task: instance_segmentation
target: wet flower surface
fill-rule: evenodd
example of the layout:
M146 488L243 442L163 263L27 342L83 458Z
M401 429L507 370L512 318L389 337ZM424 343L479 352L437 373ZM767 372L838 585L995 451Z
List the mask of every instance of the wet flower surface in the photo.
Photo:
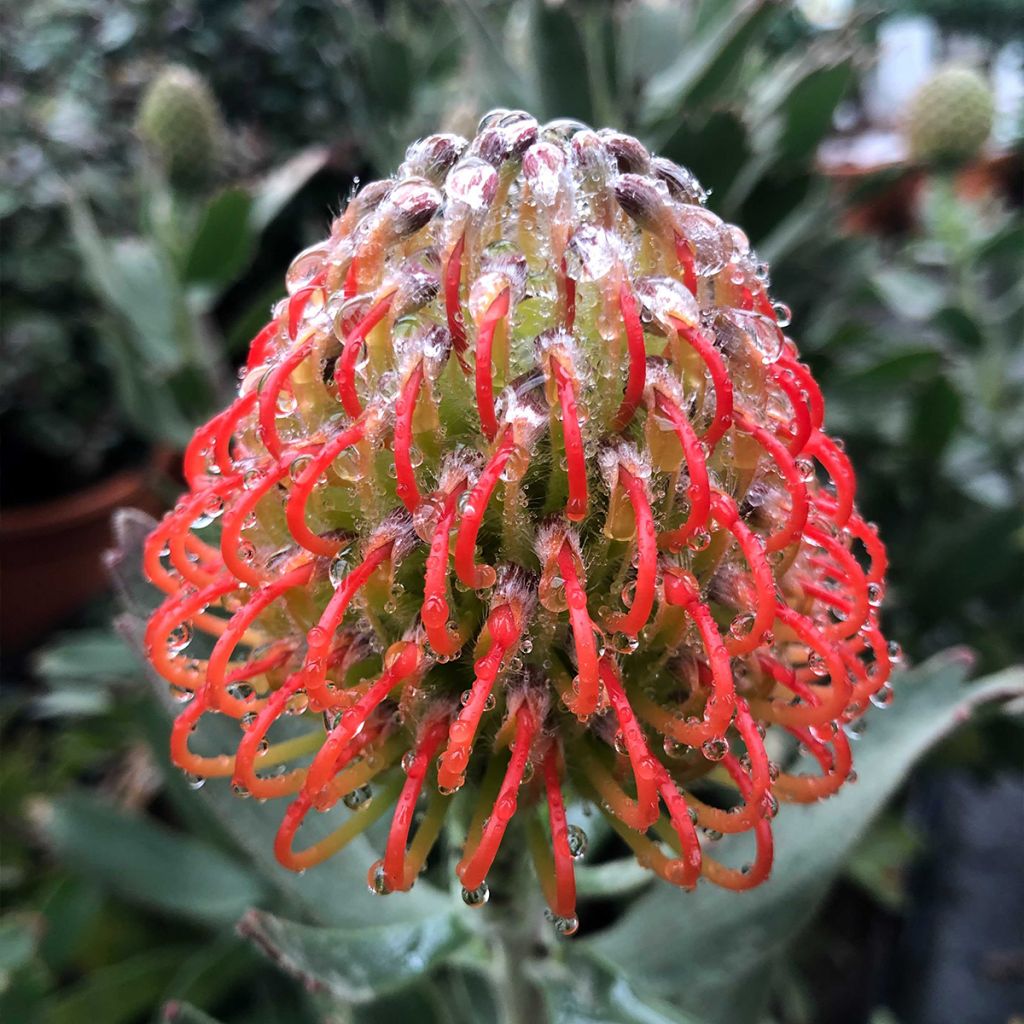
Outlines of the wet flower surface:
M558 933L577 930L574 863L586 853L587 835L566 816L570 801L593 802L643 865L683 890L705 880L737 891L763 883L772 869L772 821L781 804L827 798L853 777L849 734L870 703L887 704L893 652L878 628L887 557L875 529L855 511L853 472L840 444L824 433L822 395L788 335L788 310L769 297L767 273L741 231L710 213L694 177L621 133L499 110L485 117L474 140L439 134L412 145L395 178L363 186L322 241L296 257L272 319L253 341L236 401L197 432L184 460L189 490L147 540L146 573L168 595L147 626L147 655L184 703L172 732L172 760L195 780L229 778L239 795L285 802L274 852L293 871L317 865L385 814L391 822L380 860L368 867L370 888L381 894L411 888L450 817L465 827L456 871L468 905L487 902L489 873L509 830L523 835ZM238 720L237 749L201 755L201 719L214 713ZM735 832L752 836L750 864L733 869L713 857L715 838ZM338 827L325 838L303 845L302 822L339 809ZM796 751L808 753L818 772L787 772Z

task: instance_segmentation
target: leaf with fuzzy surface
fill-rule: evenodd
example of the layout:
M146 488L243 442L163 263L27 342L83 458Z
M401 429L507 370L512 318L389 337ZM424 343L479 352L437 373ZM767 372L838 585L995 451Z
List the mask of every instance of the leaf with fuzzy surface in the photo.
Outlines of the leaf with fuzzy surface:
M322 928L290 922L260 911L252 911L239 923L239 931L285 971L300 979L307 987L324 990L343 1002L361 1003L400 989L420 978L468 942L472 934L453 914L437 915L412 923L382 925L353 929Z

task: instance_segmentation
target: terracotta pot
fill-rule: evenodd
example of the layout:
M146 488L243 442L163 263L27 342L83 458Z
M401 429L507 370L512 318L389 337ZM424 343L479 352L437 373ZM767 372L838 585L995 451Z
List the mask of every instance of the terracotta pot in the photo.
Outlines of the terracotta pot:
M111 545L110 519L114 510L122 506L136 506L156 515L165 503L156 494L156 485L175 462L172 453L158 449L143 466L119 471L104 480L64 497L0 513L0 642L8 653L24 650L105 589L108 583L101 561L102 552Z

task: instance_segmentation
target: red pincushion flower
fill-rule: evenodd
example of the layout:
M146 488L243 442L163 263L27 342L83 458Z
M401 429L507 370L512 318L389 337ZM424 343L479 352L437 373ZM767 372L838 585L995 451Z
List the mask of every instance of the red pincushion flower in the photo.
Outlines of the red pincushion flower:
M189 490L148 539L146 572L168 596L148 624L148 656L187 703L173 726L172 759L196 778L229 777L241 795L289 800L276 842L277 859L297 871L321 862L383 813L391 812L390 837L369 878L375 892L409 889L423 867L456 792L466 793L470 822L457 869L467 903L486 901L486 878L517 810L552 914L562 934L576 930L574 865L586 841L566 815L566 793L594 801L643 864L684 890L703 877L726 888L750 889L770 874L773 818L781 801L811 801L834 793L852 774L845 725L887 697L891 655L877 623L887 557L874 529L854 509L854 475L840 444L824 434L822 395L785 331L787 310L769 299L766 274L742 232L709 212L693 176L624 135L502 110L486 116L473 141L438 134L413 145L395 178L364 186L322 241L292 262L286 298L252 344L237 400L197 432L184 460ZM192 729L211 712L238 719L238 750L204 757L189 748ZM733 870L708 855L708 835L752 832L757 852L749 869ZM298 826L343 801L352 812L329 837L297 849ZM789 774L776 763L786 745L812 754L818 774ZM306 731L276 740L285 718L298 716ZM185 649L195 631L210 637L205 657Z

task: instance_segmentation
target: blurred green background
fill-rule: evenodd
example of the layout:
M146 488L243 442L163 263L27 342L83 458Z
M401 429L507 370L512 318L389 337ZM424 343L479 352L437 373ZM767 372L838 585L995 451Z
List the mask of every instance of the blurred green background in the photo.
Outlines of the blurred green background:
M109 544L108 512L125 502L157 510L175 495L173 461L194 428L225 401L248 341L265 319L292 255L320 237L358 183L389 174L412 139L440 128L468 135L491 106L523 107L542 119L569 116L626 130L698 174L715 212L742 226L772 270L772 295L793 307L793 334L825 391L828 429L843 438L858 471L860 508L879 524L892 556L885 622L912 664L906 691L861 740L858 794L807 819L793 867L757 896L682 901L669 920L629 878L602 878L597 852L578 954L549 953L539 984L553 1021L980 1024L1024 1019L1024 888L1012 851L1024 838L1020 708L981 709L982 699L1019 695L1024 643L1024 230L1021 159L1024 5L1020 0L801 1L684 0L313 0L258 2L29 0L2 15L0 227L3 651L0 889L0 1010L10 1022L497 1020L479 940L459 917L393 910L371 929L343 893L365 867L320 868L319 890L284 879L266 865L265 819L245 823L223 794L194 794L166 768L163 720L136 660L109 626L116 610L96 554ZM947 62L974 68L981 92L922 100L917 88ZM631 926L664 936L665 962L631 959ZM298 933L270 914L326 928Z

